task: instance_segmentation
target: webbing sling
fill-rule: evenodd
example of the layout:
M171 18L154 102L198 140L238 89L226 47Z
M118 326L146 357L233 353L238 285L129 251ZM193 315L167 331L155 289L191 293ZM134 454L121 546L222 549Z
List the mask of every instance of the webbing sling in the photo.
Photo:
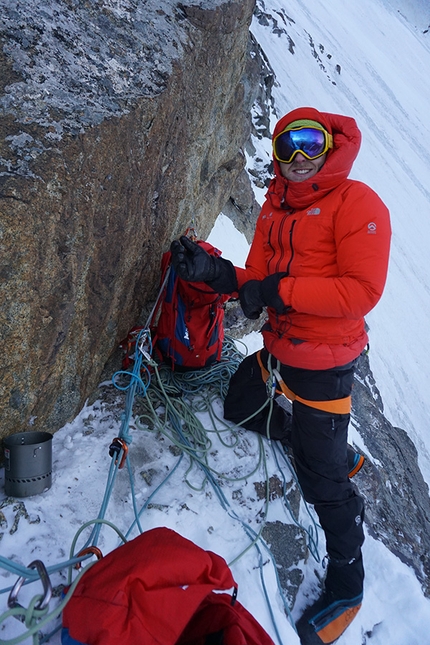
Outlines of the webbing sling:
M336 414L349 414L351 410L351 395L340 399L321 401L314 401L305 399L297 395L286 385L278 371L276 368L273 372L278 382L281 389L281 393L285 395L290 401L297 401L309 407L323 411ZM266 383L270 376L269 372L265 367L261 359L261 350L257 352L257 359L261 370L263 381Z

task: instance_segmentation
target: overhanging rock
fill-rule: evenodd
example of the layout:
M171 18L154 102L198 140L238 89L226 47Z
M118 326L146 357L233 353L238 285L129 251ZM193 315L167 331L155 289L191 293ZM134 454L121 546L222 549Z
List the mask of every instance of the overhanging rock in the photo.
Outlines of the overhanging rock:
M193 222L202 238L207 236L245 162L240 150L249 135L247 97L242 85L253 0L204 0L193 5L166 0L100 0L91 3L72 0L21 1L0 0L3 22L0 61L0 260L1 418L0 437L30 428L53 431L73 417L96 384L111 351L134 323L144 303L154 297L159 275L159 261L170 240Z

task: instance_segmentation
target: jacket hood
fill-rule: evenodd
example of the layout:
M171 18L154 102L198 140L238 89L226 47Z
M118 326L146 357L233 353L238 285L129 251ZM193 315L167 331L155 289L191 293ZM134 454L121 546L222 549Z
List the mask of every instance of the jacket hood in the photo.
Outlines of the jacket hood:
M346 116L322 112L310 107L302 107L294 110L282 117L275 126L273 138L292 122L301 119L307 119L319 122L333 137L333 147L327 154L326 160L320 171L309 179L302 182L291 182L282 176L279 163L276 159L273 160L275 177L270 183L266 197L270 200L274 207L299 209L307 207L341 184L348 176L359 151L361 142L361 133L354 119Z

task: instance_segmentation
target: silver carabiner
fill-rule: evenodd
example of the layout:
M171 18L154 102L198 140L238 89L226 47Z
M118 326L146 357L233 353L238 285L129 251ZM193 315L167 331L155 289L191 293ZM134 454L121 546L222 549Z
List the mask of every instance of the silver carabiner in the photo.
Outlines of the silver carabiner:
M28 569L36 569L38 573L43 586L44 595L36 604L34 608L38 610L44 610L48 605L52 596L52 587L47 570L44 564L41 560L36 560L28 565ZM18 578L11 591L8 598L8 608L21 607L21 606L17 601L19 592L26 579L24 576Z

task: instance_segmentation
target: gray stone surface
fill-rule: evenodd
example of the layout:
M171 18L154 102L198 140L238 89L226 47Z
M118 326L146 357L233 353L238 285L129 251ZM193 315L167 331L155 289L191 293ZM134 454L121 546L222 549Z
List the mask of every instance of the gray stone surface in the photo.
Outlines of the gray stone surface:
M366 503L366 523L372 535L383 542L388 548L404 562L413 568L422 585L426 595L430 597L430 502L428 486L424 480L419 467L416 448L404 429L395 427L384 417L382 400L371 372L367 356L361 356L357 369L353 395L353 420L368 449L367 459L364 467L354 480Z
M231 192L231 188L245 161L241 149L249 134L250 95L243 84L253 0L177 3L172 0L24 1L2 0L0 43L0 339L2 344L0 396L1 436L28 429L55 431L76 414L96 384L106 360L157 290L160 258L171 240L193 223L201 237L206 237Z

